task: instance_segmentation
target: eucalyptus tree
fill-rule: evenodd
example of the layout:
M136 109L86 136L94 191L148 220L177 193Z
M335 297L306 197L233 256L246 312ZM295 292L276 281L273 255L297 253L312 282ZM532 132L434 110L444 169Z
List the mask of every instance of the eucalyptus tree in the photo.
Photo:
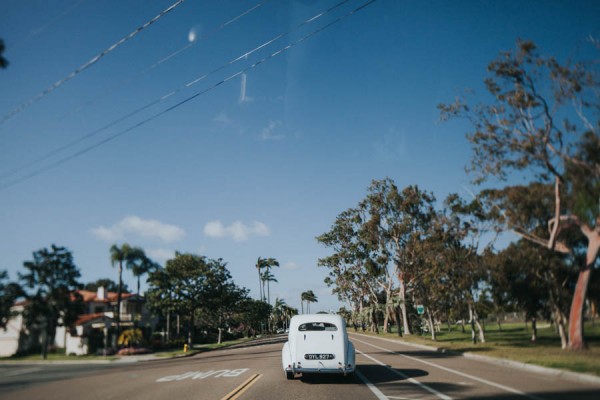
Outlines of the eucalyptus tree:
M570 309L569 324L569 350L580 350L586 348L583 336L583 311L589 280L600 250L600 210L598 206L600 195L600 122L597 111L600 104L598 93L598 64L595 60L591 62L561 63L553 57L540 56L533 41L519 41L515 51L503 52L487 66L491 76L484 81L493 101L469 106L464 99L458 99L452 104L440 106L442 117L466 117L474 128L467 136L474 150L470 171L476 173L474 180L478 184L493 176L503 180L512 172L523 172L538 182L554 184L554 201L551 208L552 216L545 225L549 228L543 236L517 229L508 220L508 227L528 240L558 252L569 253L572 249L565 240L573 231L577 231L587 243L584 260L578 270L579 275Z
M492 249L499 232L497 225L493 222L497 215L497 209L488 207L479 197L467 202L456 194L449 194L444 202L443 219L446 226L445 240L447 244L446 248L448 259L447 264L452 268L447 272L455 290L453 300L467 305L473 343L476 343L476 327L479 334L479 340L485 343L485 333L480 321L478 306L478 301L484 289L488 284L487 280L489 275L482 260L482 254ZM486 243L482 243L483 238L492 235Z
M412 241L418 241L425 237L430 223L435 214L434 206L435 198L433 194L423 191L416 186L407 186L400 192L392 179L374 180L369 189L369 193L365 201L369 210L370 219L366 226L370 240L378 244L378 250L380 255L376 260L384 264L380 269L388 271L387 262L391 263L392 273L386 273L391 278L391 274L395 276L398 282L397 296L402 318L404 331L407 336L411 334L406 304L407 294L414 282L415 277L412 271L411 249L406 245ZM392 286L386 287L382 284L382 289L386 290L386 323L389 317L391 305L394 297L391 290Z
M563 304L567 301L564 297L565 285L568 281L570 286L575 286L575 282L567 278L568 272L563 270L568 264L576 264L574 254L564 254L540 247L538 251L522 243L517 246L512 246L497 255L495 268L500 270L507 269L508 274L512 268L519 268L521 273L534 281L526 283L532 286L526 292L533 296L540 290L532 288L539 285L545 293L542 298L547 299L549 315L557 330L561 339L561 347L565 350L568 346L568 339L566 329L568 311ZM486 190L482 192L480 197L487 206L503 212L495 214L495 219L501 225L509 225L517 232L538 237L543 236L546 231L546 221L552 218L552 209L554 198L552 184L532 183L526 186L519 185L506 187L500 190ZM516 301L532 315L535 307L535 298L528 301L519 297L517 293L513 293ZM574 249L584 247L576 244L576 236L567 239L568 245ZM494 276L495 281L502 287L502 277ZM517 257L513 263L506 258L511 256Z
M33 253L33 261L24 261L23 266L27 272L23 274L19 273L19 277L26 294L27 304L24 311L24 317L29 330L40 331L42 335L42 358L47 358L48 344L54 341L57 326L71 327L83 310L82 298L76 291L79 286L80 271L74 263L72 254L64 247L52 245L50 249L44 248Z
M566 332L566 316L570 294L568 288L576 284L576 276L566 257L525 240L513 243L490 259L491 263L490 269L491 273L490 287L491 291L502 291L506 292L516 308L525 312L528 318L532 323L532 341L536 341L536 320L538 316L550 319L559 335L562 348L566 348L568 343Z
M350 208L338 215L330 230L315 239L333 250L332 255L319 259L318 265L328 268L329 276L325 278L325 282L338 297L342 301L347 302L355 315L362 314L365 304L377 304L377 284L373 275L377 272L374 263L368 263L371 247L369 243L362 240L360 232L365 218L364 209Z

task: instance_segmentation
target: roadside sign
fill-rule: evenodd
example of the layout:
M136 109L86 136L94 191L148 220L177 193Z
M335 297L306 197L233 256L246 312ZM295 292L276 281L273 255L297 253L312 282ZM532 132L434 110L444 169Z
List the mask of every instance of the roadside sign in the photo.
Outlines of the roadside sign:
M423 315L424 313L424 306L422 305L417 305L416 307L418 315Z

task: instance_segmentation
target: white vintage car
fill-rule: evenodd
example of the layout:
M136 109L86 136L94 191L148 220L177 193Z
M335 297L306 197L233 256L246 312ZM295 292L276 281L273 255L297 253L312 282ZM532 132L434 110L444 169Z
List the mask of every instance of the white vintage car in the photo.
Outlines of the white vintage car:
M296 373L333 373L353 376L355 368L355 348L348 338L345 322L340 316L327 314L307 314L294 316L291 320L290 324L288 340L284 345L282 351L282 363L287 379L293 379Z

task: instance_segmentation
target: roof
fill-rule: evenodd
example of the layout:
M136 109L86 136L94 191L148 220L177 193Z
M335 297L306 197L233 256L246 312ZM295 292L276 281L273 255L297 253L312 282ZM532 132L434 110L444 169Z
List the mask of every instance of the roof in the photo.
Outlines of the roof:
M343 320L341 316L333 314L304 314L300 315L293 316L290 322L290 331L298 330L297 329L300 324L310 322L326 322L338 325L343 327Z
M89 322L99 319L103 319L101 320L107 319L112 320L112 318L108 317L103 313L95 313L93 314L88 314L82 315L76 320L75 325L82 325Z
M76 291L82 296L84 302L117 302L118 293L114 292L105 292L105 299L99 299L96 291L80 290ZM137 295L130 293L122 293L121 295L122 299L126 299Z

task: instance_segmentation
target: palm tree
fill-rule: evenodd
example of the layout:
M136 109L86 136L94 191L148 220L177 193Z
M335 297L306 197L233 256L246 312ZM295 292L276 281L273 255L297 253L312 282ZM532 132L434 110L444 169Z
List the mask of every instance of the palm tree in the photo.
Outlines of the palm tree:
M270 281L278 282L270 272L269 273L269 268L272 267L279 267L279 263L276 259L272 258L268 258L266 261L266 275L267 277L271 277L273 279L266 279L267 285L267 297L269 305L270 303Z
M262 279L261 269L265 268L266 266L265 261L266 263L266 259L263 259L259 256L257 262L255 266L257 269L259 280L259 292L260 300L264 302L263 287L263 283L264 283Z
M138 248L133 248L135 249L131 259L127 265L137 279L137 294L139 297L140 291L140 278L144 275L156 270L161 266L156 263L146 256L143 250Z
M269 273L269 268L274 267L279 267L279 263L276 259L272 258L267 259L259 257L255 266L257 268L259 279L259 284L260 298L263 302L267 300L270 305L270 290L269 281L273 281L278 282L275 280L266 280L267 284L267 296L265 296L264 288L264 284L265 280L263 278L263 274L261 274L261 269L266 269L267 275L273 277L273 275Z
M113 267L118 263L118 286L117 305L117 309L115 314L116 318L116 322L117 338L120 333L120 312L122 296L122 281L123 263L128 261L130 257L130 253L132 252L132 248L129 244L125 243L119 247L116 244L111 246L110 251L110 257L111 263Z
M308 292L302 292L301 295L301 302L302 314L304 314L304 302L307 298L307 296Z
M264 286L264 285L265 281L267 285L267 300L270 305L270 293L269 286L270 282L278 282L278 281L272 273L267 269L262 275L261 278ZM264 288L263 286L263 294L264 292Z
M316 296L312 290L308 290L308 291L302 293L303 300L305 300L307 304L307 313L310 313L310 303L314 302L318 302L317 296Z

